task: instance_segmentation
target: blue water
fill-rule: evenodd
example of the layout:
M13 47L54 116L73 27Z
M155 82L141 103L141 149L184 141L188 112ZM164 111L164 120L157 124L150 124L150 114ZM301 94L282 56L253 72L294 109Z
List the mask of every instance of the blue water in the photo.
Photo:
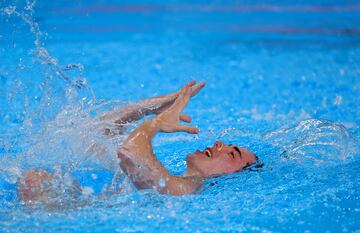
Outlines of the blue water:
M48 2L44 1L22 3L10 1L1 1L0 29L0 232L156 232L360 232L360 177L360 108L360 4L356 1L320 1L314 5L312 1L269 1L265 2L229 1L223 3L219 1L143 1L105 2L96 0L90 3L83 1ZM111 161L124 137L106 138L90 128L97 124L95 115L125 103L175 91L191 79L208 82L206 87L190 102L185 111L192 116L194 125L198 125L201 131L197 136L183 134L159 134L154 141L155 153L164 165L174 174L180 174L187 168L184 160L187 154L210 145L216 140L242 145L257 154L265 165L257 172L246 171L209 180L200 194L177 197L161 195L149 190L136 191ZM49 209L45 206L29 208L17 199L16 182L22 171L35 166L58 172L62 178L69 173L97 193L101 193L103 184L111 183L114 173L119 175L114 184L124 187L122 192L111 196L84 194L75 201L65 195L54 201L62 203L59 208ZM90 155L87 146L90 141L101 143L107 149L106 158L99 161Z

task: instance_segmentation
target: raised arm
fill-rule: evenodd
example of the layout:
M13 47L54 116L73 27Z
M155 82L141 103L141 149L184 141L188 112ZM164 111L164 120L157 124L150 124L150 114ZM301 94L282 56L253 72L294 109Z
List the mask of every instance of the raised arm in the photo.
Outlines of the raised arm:
M180 93L180 89L179 91L162 96L159 96L151 98L143 99L137 103L125 106L119 109L106 112L102 115L100 117L101 120L118 124L123 124L138 120L145 116L152 114L158 114L160 113L172 105ZM192 86L191 89L191 96L196 95L199 91L206 83L200 83Z
M181 113L187 104L192 95L192 88L196 82L191 82L181 89L179 95L173 105L157 116L146 121L134 130L118 151L118 155L121 161L120 165L124 171L133 182L137 188L153 188L162 193L174 195L182 195L196 192L201 187L203 180L201 177L195 178L175 176L169 173L167 170L155 156L152 147L152 139L158 131L169 133L182 131L193 134L198 133L198 129L190 126L182 125L179 121L191 122L190 117Z

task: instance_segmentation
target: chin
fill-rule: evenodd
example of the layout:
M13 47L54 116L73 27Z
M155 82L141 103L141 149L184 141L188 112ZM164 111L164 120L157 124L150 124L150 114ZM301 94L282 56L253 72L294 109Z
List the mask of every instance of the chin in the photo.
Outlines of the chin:
M186 163L187 165L191 165L195 163L197 162L195 162L196 160L196 155L194 154L189 154L186 158Z

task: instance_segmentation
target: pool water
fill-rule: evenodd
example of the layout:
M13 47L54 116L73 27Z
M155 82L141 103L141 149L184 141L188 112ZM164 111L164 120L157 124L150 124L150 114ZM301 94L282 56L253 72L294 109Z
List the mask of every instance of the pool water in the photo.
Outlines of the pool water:
M356 1L321 1L315 5L310 1L253 1L196 1L136 1L97 1L57 2L41 1L33 2L1 1L0 10L0 232L156 232L360 232L360 159L360 4ZM265 167L254 171L247 171L207 180L200 194L177 197L162 195L150 190L136 191L112 160L126 135L109 139L90 128L99 126L95 116L109 109L142 99L175 91L191 79L207 82L206 87L191 100L185 111L200 129L199 135L175 134L159 134L154 141L155 153L167 169L177 175L186 170L185 158L187 154L211 145L217 140L244 146L259 156ZM64 195L57 199L61 206L53 210L41 205L30 208L19 201L16 191L16 183L23 170L39 167L59 173L59 190L69 174L75 177L89 189L76 199ZM100 160L90 154L88 147L93 141L106 147L106 156ZM121 193L113 195L101 195L104 185L123 186Z

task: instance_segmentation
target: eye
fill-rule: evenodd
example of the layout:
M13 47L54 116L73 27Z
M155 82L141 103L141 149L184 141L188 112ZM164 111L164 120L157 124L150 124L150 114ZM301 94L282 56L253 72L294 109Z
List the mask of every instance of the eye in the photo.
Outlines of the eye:
M205 150L205 152L206 156L210 158L212 156L209 150Z
M230 152L230 154L234 159L235 157L234 152Z
M240 158L242 158L242 154L240 149L239 148L235 146L234 148L239 154Z

